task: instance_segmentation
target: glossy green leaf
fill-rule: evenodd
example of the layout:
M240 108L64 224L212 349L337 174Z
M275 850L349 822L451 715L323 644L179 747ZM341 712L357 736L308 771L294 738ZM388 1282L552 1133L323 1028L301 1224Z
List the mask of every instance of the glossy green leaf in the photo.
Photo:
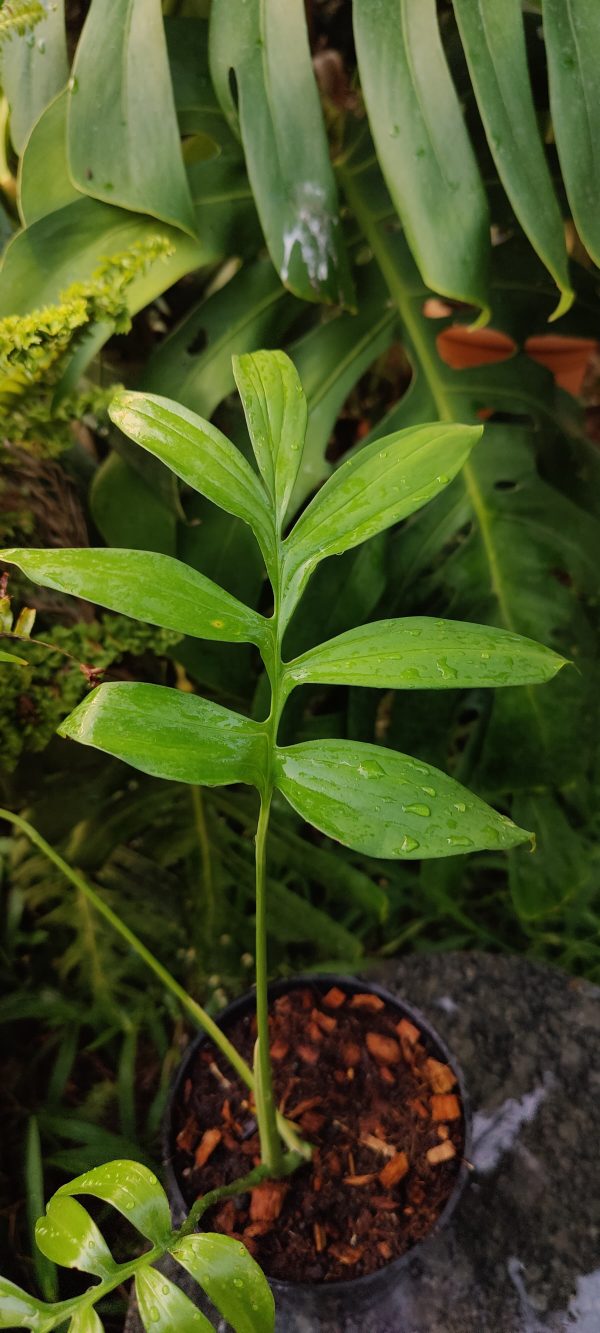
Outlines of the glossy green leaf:
M352 304L352 283L339 219L337 193L311 60L302 0L248 0L213 0L210 21L210 61L214 87L230 123L242 136L248 172L269 252L283 283L303 299ZM236 101L232 89L232 75L235 79Z
M79 597L140 620L199 638L238 642L264 643L267 635L266 623L263 618L192 568L180 561L154 552L123 549L91 548L24 550L16 548L0 552L0 559L17 566L36 583Z
M68 1328L68 1333L104 1333L104 1326L96 1312L92 1306L82 1308L74 1314Z
M236 515L251 526L264 551L270 551L272 544L272 522L263 488L257 476L238 450L216 427L175 403L152 394L121 392L113 399L110 409L110 417L124 433L163 462L184 481L227 512Z
M600 163L598 157L598 143L600 136L600 102L597 91L600 56L600 8L595 0L542 0L543 28L546 46L552 122L565 187L575 223L580 237L596 264L600 264L600 217L598 206L600 191Z
M540 136L528 69L521 0L454 0L454 9L489 146L502 182L520 223L532 244L552 274L562 294L553 318L557 318L569 308L575 298L570 285L563 223Z
M262 476L273 503L279 528L283 523L302 458L307 421L307 403L297 371L293 363L282 351L260 351L233 357L233 373L242 402L253 449Z
M173 1257L196 1279L220 1313L236 1333L273 1333L275 1310L273 1296L266 1279L258 1265L240 1243L226 1236L213 1234L192 1234L179 1241L172 1251Z
M163 1244L171 1231L170 1210L165 1192L153 1172L139 1162L128 1160L115 1160L89 1170L60 1187L54 1198L60 1198L77 1194L88 1194L110 1204L154 1244ZM160 689L161 687L132 686L133 689ZM114 690L114 686L102 686L100 690Z
M101 200L137 212L146 213L195 235L195 217L183 162L162 20L161 0L93 0L75 54L71 83L68 118L68 148L71 177L79 190Z
M486 848L507 849L532 837L441 771L400 753L377 746L343 740L310 741L278 750L275 762L275 781L295 810L318 829L355 850L375 857L414 859L451 856Z
M135 1291L141 1320L145 1329L154 1333L186 1333L213 1333L213 1326L177 1285L150 1266L143 1266L135 1275Z
M18 185L18 196L20 213L23 223L27 226L50 213L67 206L81 197L69 177L66 153L67 93L66 88L47 106L35 124L27 141L19 164Z
M565 665L565 659L546 647L514 633L489 626L423 617L377 621L351 630L309 651L288 665L286 675L296 684L311 682L402 689L478 688L484 686L512 686L549 680Z
M3 44L1 64L1 82L10 107L10 128L12 141L18 156L22 153L34 124L46 106L66 84L68 71L64 10L64 0L42 0L48 16L35 25L34 30L14 35Z
M258 724L200 697L153 684L111 682L96 689L60 725L59 734L106 752L152 775L178 781L210 786L241 782L258 785L263 767L262 729Z
M381 168L416 262L427 285L447 296L488 309L489 212L485 193L440 39L435 0L354 0L353 20L361 84Z
M144 550L151 549L166 555L175 555L177 544L177 521L175 509L146 481L145 477L118 453L112 450L94 473L89 493L89 504L93 519L104 540L111 546L125 546L129 549ZM177 489L177 480L169 473L165 474Z
M4 650L0 650L0 663L5 663L11 665L28 665L28 661L10 652L5 652Z
M437 495L458 472L481 435L482 427L436 424L408 429L383 438L366 447L342 464L304 511L284 544L282 601L289 615L316 564L324 558L352 548L412 513Z
M28 1230L30 1235L32 1256L37 1286L46 1300L51 1301L58 1299L58 1277L55 1265L43 1256L35 1243L35 1223L44 1210L44 1172L40 1134L37 1117L32 1115L28 1121L25 1154L26 1207Z
M0 1329L6 1329L25 1328L43 1331L47 1326L48 1318L51 1313L51 1307L31 1296L15 1284L0 1275Z
M56 1193L48 1203L45 1215L36 1222L35 1235L37 1246L48 1259L64 1267L75 1268L102 1278L111 1278L116 1274L117 1267L100 1231L86 1209L74 1198L60 1197Z

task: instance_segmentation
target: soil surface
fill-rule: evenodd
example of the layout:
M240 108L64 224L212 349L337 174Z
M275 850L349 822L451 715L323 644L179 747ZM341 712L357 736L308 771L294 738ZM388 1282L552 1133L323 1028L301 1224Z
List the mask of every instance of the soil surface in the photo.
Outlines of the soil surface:
M282 1182L265 1182L244 1195L223 1202L203 1219L203 1226L241 1238L270 1277L298 1281L321 1282L366 1276L403 1254L430 1231L452 1191L462 1160L464 1125L456 1078L451 1068L432 1057L418 1028L372 993L348 994L334 986L325 994L307 987L276 998L271 1008L271 1047L277 1103L314 1147L312 1162ZM244 1175L260 1160L255 1112L246 1089L232 1079L216 1049L208 1043L199 1050L174 1111L174 1167L188 1206L201 1194ZM256 1021L251 1015L232 1024L227 1036L251 1064Z

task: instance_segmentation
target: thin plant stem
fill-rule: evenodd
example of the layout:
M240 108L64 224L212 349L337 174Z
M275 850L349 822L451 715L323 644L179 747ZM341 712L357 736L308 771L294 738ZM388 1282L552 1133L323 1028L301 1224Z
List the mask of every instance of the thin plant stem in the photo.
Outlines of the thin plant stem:
M256 876L256 946L255 950L257 1037L255 1052L255 1094L261 1143L261 1156L270 1173L277 1178L283 1172L283 1157L277 1125L270 1052L268 1004L267 921L266 848L271 800L271 793L262 794L255 842Z
M206 821L202 789L196 786L192 786L191 791L192 806L196 831L200 850L204 896L203 904L206 924L205 937L210 947L214 931L215 909L214 884L210 844Z

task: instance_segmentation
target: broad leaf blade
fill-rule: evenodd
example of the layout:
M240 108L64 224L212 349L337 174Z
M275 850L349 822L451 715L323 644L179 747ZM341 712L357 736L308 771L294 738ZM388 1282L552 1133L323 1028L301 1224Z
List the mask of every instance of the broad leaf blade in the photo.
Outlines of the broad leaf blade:
M48 1319L52 1312L52 1307L38 1300L4 1277L0 1276L0 1329L27 1328L31 1330L42 1330L47 1327Z
M511 686L541 682L551 679L565 664L565 659L543 645L508 631L489 626L419 617L378 621L351 630L303 654L287 666L287 676L296 684L314 682L400 689L431 689Z
M600 103L597 93L598 68L600 61L600 8L595 0L543 0L543 26L547 54L552 122L564 183L578 233L596 264L600 264L600 215L597 204L600 193L600 165L597 148L600 135Z
M221 1314L237 1333L271 1333L274 1328L274 1299L268 1283L257 1263L239 1243L226 1236L209 1234L195 1234L186 1237L178 1243L172 1252L174 1258L197 1280Z
M566 312L575 298L570 286L563 223L540 136L528 71L521 0L504 0L500 6L496 0L454 0L454 9L489 146L501 179L517 217L533 246L553 276L562 294L553 319Z
M184 168L166 48L160 0L93 0L75 55L68 116L68 143L70 170L74 184L82 193L136 212L147 213L195 236L195 215Z
M317 563L325 557L350 549L406 517L439 494L458 472L482 434L482 427L437 424L409 428L374 442L344 463L325 484L301 516L284 544L282 600L289 614Z
M46 108L34 126L25 146L19 165L18 180L19 209L23 223L27 226L50 213L66 206L80 197L69 176L66 152L67 91L63 90Z
M64 0L42 0L48 15L38 23L31 33L15 34L3 44L1 66L3 92L8 100L10 111L10 127L12 142L18 155L22 154L29 135L38 118L53 98L64 88L68 75L68 65L64 10Z
M250 525L264 550L272 548L271 522L264 491L257 476L237 449L218 429L186 409L156 395L128 392L122 392L113 399L110 410L111 417L124 433L163 462L184 481L227 512L234 514Z
M86 1209L73 1198L60 1197L56 1193L48 1203L45 1216L41 1217L36 1224L35 1235L37 1246L49 1260L64 1267L79 1269L104 1279L114 1277L117 1267L100 1231Z
M78 1194L88 1194L110 1204L154 1244L162 1244L171 1232L171 1219L167 1197L156 1176L141 1163L128 1160L116 1160L94 1168L62 1186L54 1197L60 1198Z
M487 270L489 250L489 216L485 193L441 43L435 0L354 0L353 15L360 78L379 161L395 207L403 223L408 242L425 282L437 292L488 309Z
M200 1333L212 1333L213 1326L176 1284L152 1267L144 1266L136 1273L135 1288L140 1317L145 1329L157 1333Z
M68 1333L104 1333L104 1326L93 1307L88 1306L77 1312L72 1318L68 1329Z
M307 423L307 404L299 377L293 362L282 352L261 351L233 357L233 373L242 402L254 453L264 481L274 502L278 523L283 523L301 462Z
M262 771L262 730L259 725L208 700L159 685L115 682L103 685L93 691L60 726L59 734L108 753L152 775L182 782L212 786L240 782L257 785Z
M232 642L253 642L260 646L265 640L266 622L256 613L191 567L169 556L150 551L102 548L31 550L12 548L0 553L0 559L16 565L35 582L87 600L142 621L199 638Z
M277 750L274 780L295 810L318 829L355 850L378 858L413 859L450 856L488 848L498 850L515 846L531 837L441 771L397 752L369 744L340 740L311 741Z

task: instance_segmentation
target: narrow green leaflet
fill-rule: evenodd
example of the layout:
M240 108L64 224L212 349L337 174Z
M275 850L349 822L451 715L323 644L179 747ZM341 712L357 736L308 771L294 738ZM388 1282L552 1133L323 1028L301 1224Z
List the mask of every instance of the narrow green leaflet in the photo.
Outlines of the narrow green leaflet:
M288 665L286 675L295 684L311 682L403 689L475 688L536 683L551 679L565 663L565 659L544 646L517 634L489 626L419 617L382 620L353 629L307 652Z
M4 1277L0 1276L0 1329L27 1328L40 1331L47 1327L51 1307L33 1297Z
M272 523L264 490L259 479L239 451L216 427L177 404L153 394L122 392L113 399L110 409L110 417L124 433L163 462L184 481L226 511L242 519L253 529L265 556L272 551Z
M69 1325L68 1333L104 1333L104 1327L95 1310L92 1306L88 1306L81 1309L73 1316Z
M488 301L489 214L486 196L441 42L435 0L354 0L353 15L359 72L371 128L381 168L415 260L427 285L447 296L479 306L487 313Z
M66 131L68 94L66 88L47 106L34 126L25 146L24 152L20 160L18 174L18 197L20 214L23 224L27 226L50 213L66 206L80 197L69 176L66 154Z
M184 1238L172 1250L173 1257L197 1280L221 1314L237 1333L271 1333L274 1328L274 1302L272 1292L259 1266L239 1243L226 1236L211 1234L194 1234Z
M483 849L507 849L532 837L438 769L400 753L373 745L343 740L311 741L277 750L274 780L295 810L318 829L355 850L379 858L403 858L414 859L450 856Z
M289 616L316 564L324 558L350 549L411 514L437 495L458 472L482 434L482 427L436 424L407 428L385 437L364 448L343 464L325 484L301 516L284 544L282 601Z
M46 1214L37 1221L35 1232L37 1246L47 1258L64 1267L76 1268L104 1279L114 1277L118 1268L100 1231L86 1209L76 1199L54 1195L47 1205Z
M110 1204L155 1245L165 1243L171 1231L171 1219L167 1197L156 1176L141 1163L125 1159L112 1161L90 1170L61 1186L54 1197L61 1198L77 1194L88 1194ZM114 687L107 686L101 688L110 690Z
M143 621L199 638L263 644L267 636L267 625L262 617L191 567L169 556L150 551L102 548L27 550L15 548L0 552L0 559L17 566L30 578L43 586L80 597L110 609Z
M106 752L152 775L182 782L211 786L240 782L258 785L262 770L262 731L259 725L210 701L166 687L151 684L111 682L94 690L61 724L58 734Z
M73 63L68 118L68 148L71 176L77 188L88 195L139 213L147 213L195 236L195 216L184 167L162 20L161 0L92 0Z
M352 304L352 282L340 223L336 188L309 47L303 0L212 0L210 22L210 62L214 88L233 129L241 135L250 180L269 252L283 283L304 300Z
M597 206L600 193L600 159L597 146L600 140L600 101L598 97L598 71L600 60L600 7L595 0L542 0L543 26L547 56L552 122L565 188L579 235L596 264L600 264L600 214Z
M454 9L488 142L502 182L520 223L532 244L554 278L561 292L561 299L551 318L557 318L568 310L574 299L570 284L563 223L540 136L528 69L521 0L454 0Z
M10 133L15 150L19 156L25 148L28 136L39 116L48 104L65 85L68 77L68 66L64 11L64 0L42 0L47 16L35 25L33 31L13 36L3 44L1 59L1 82L10 107Z
M213 1326L184 1293L170 1280L150 1266L143 1266L135 1275L135 1290L141 1319L145 1328L153 1333L185 1333L213 1333Z
M282 352L259 352L233 357L233 373L242 402L253 449L261 474L273 501L279 527L282 526L301 461L307 422L307 405L301 382L293 362Z
M20 657L13 653L0 650L0 663L5 663L11 665L28 665L27 660Z

